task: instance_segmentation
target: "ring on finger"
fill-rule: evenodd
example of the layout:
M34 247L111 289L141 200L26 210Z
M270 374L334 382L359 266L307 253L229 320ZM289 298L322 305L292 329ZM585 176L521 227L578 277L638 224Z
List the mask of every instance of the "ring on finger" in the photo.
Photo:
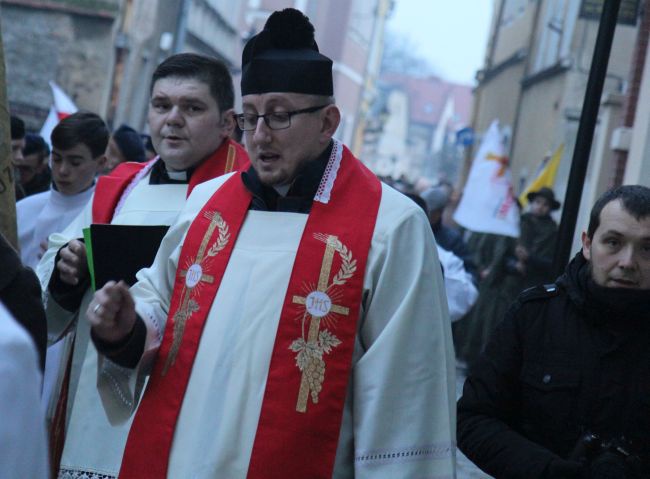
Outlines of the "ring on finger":
M97 304L97 306L96 304L92 311L95 314L99 314L98 312L101 307L101 304Z

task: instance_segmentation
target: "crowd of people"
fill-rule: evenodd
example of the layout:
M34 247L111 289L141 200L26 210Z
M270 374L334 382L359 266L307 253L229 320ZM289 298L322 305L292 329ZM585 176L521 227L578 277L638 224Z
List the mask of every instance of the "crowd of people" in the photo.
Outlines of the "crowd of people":
M112 479L117 478L456 478L456 444L479 468L497 478L650 478L650 421L646 377L650 370L650 188L632 184L608 191L594 204L582 247L559 278L553 277L552 262L558 227L551 214L562 206L549 187L529 193L518 238L459 230L448 218L454 190L448 183L420 186L377 179L334 135L342 118L335 101L331 59L319 52L309 18L290 8L272 13L262 31L248 39L242 55L241 112L234 112L235 92L228 68L219 60L192 53L175 54L159 63L151 79L148 125L151 145L126 124L112 132L97 114L82 110L61 120L48 140L28 133L18 117L11 118L12 159L16 172L17 217L20 254L0 234L0 354L2 358L0 449L4 477ZM456 365L467 375L462 396L456 405Z

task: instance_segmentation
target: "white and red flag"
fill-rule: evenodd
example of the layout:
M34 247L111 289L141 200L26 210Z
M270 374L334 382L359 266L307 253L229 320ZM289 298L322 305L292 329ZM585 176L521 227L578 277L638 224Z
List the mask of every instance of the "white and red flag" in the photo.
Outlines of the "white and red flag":
M51 81L49 83L53 93L54 102L50 109L47 117L39 133L51 148L51 142L50 138L52 131L59 121L76 112L78 109L70 97L57 85Z
M462 198L453 218L460 225L467 229L475 232L490 233L515 237L519 237L519 210L513 192L509 164L503 139L499 129L498 120L494 120L486 132L472 164Z

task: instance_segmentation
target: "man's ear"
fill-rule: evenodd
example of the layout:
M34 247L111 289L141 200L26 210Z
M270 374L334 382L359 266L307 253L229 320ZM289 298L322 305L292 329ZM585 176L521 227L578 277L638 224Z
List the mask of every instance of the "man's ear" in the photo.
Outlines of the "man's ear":
M590 261L590 257L591 255L590 251L591 245L591 240L587 234L587 233L583 231L581 236L582 244L582 253L585 260Z
M234 109L229 109L222 113L221 118L222 140L228 137L232 137L235 127L235 119L234 115L235 115Z
M340 111L337 106L332 104L327 106L324 110L322 118L321 133L321 139L323 143L328 143L335 133L339 125L341 120L341 116Z

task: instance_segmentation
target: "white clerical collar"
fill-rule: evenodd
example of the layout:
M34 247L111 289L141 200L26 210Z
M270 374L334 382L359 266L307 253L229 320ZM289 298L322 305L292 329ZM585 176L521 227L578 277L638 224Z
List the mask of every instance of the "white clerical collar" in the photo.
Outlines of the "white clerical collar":
M273 186L274 190L281 196L285 197L287 194L291 186L291 184L284 184L286 185Z
M187 175L187 171L171 171L167 168L167 174L169 178L169 179L179 181L186 181L188 180Z

